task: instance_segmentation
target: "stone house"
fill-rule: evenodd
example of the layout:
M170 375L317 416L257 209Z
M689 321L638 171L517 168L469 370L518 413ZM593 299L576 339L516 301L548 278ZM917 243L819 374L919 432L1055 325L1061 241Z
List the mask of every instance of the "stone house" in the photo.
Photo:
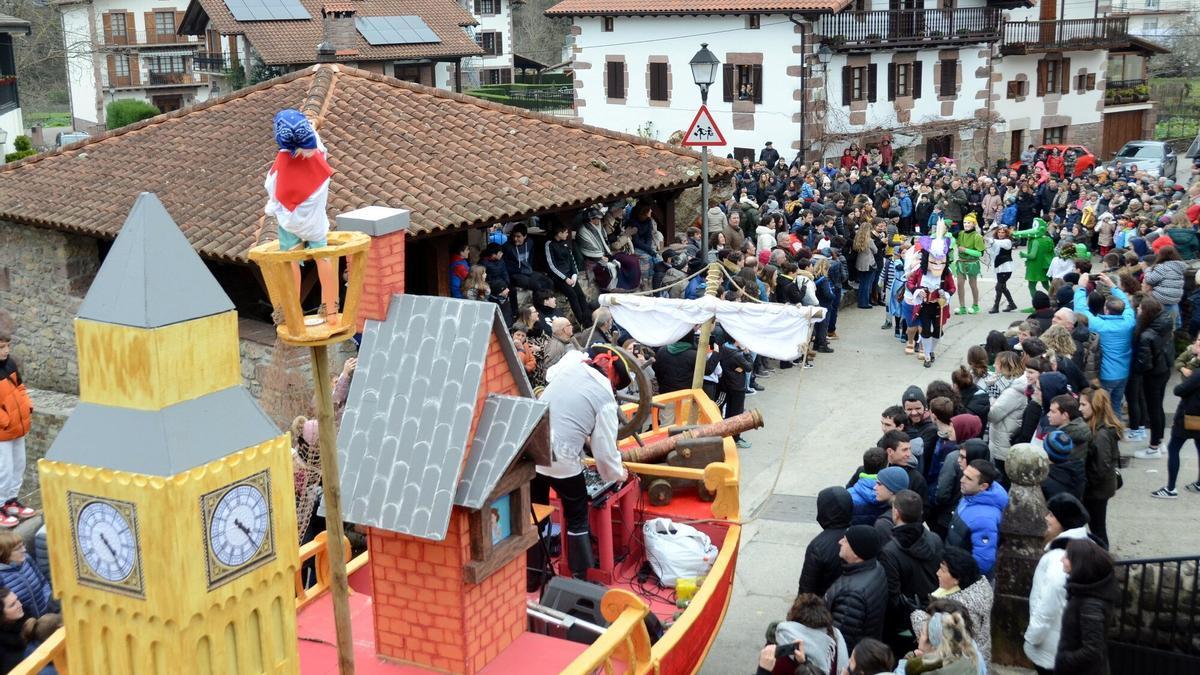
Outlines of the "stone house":
M308 409L311 386L305 352L276 343L268 297L256 267L247 260L246 251L275 232L259 223L265 196L261 182L276 149L271 130L272 114L284 107L299 108L313 116L335 171L328 203L333 215L373 204L410 210L412 221L403 245L372 249L379 274L366 296L386 298L392 288L425 295L448 295L449 246L463 237L479 246L489 225L537 217L572 216L578 208L623 197L645 198L654 205L665 236L673 236L675 197L700 182L700 159L694 152L557 118L528 112L339 65L313 66L226 96L94 137L88 142L0 167L0 237L7 253L0 261L0 322L14 331L14 351L32 388L71 395L78 391L79 374L74 354L73 319L136 194L155 191L235 305L239 313L243 376L253 395L281 426ZM302 283L309 309L318 301L314 274ZM730 176L733 169L720 163L712 167L715 180ZM364 317L387 310L364 302ZM57 399L65 412L70 400Z

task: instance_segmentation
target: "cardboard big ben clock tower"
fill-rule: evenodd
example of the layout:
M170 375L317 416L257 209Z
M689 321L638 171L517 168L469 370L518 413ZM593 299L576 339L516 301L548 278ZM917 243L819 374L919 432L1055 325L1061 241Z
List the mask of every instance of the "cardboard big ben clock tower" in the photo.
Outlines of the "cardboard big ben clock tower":
M140 195L79 310L75 325L80 378L80 402L39 467L55 590L63 605L68 658L72 674L298 673L294 582L298 553L289 443L242 386L236 313L231 302L154 195Z

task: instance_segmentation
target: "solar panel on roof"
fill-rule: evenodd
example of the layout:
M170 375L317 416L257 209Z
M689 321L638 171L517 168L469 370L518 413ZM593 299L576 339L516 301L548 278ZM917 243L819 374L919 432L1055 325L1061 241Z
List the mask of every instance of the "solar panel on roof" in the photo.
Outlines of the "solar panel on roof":
M405 44L438 43L442 41L420 16L388 16L356 17L356 28L369 44L375 46Z
M312 18L308 11L300 4L299 0L224 0L234 19L240 21L308 20Z

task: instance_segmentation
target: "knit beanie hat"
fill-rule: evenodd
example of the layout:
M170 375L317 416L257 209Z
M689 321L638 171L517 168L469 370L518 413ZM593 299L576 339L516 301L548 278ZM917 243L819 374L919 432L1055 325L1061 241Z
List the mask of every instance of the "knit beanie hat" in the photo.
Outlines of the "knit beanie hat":
M1055 300L1055 304L1060 308L1073 306L1073 302L1074 288L1069 285L1064 285L1056 291Z
M1085 506L1073 495L1069 493L1059 493L1047 501L1047 508L1059 522L1064 530L1075 529L1087 525L1090 520L1090 516Z
M1047 309L1051 307L1049 295L1042 291L1036 291L1032 297L1032 305L1034 309Z
M972 461L978 459L990 459L989 447L987 442L979 438L973 438L966 441L960 445L960 448L965 454L968 465Z
M1068 434L1060 429L1055 429L1046 436L1043 442L1043 447L1051 462L1058 463L1065 461L1069 458L1074 444L1072 440Z
M902 404L911 401L917 401L926 406L926 399L923 391L915 385L912 385L905 390L902 397Z
M908 489L909 485L909 478L907 473L903 468L896 466L889 466L878 472L877 477L877 482L881 484L893 493Z
M882 548L879 534L872 526L864 525L855 525L845 530L844 536L851 549L856 555L864 560L870 560L876 558Z

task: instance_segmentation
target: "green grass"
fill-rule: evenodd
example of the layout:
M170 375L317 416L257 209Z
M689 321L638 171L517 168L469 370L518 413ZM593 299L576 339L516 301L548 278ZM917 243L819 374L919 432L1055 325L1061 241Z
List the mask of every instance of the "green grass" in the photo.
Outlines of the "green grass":
M32 127L36 124L40 124L44 127L68 127L72 125L72 120L70 112L51 112L47 113L29 112L25 112L23 116L26 126Z

